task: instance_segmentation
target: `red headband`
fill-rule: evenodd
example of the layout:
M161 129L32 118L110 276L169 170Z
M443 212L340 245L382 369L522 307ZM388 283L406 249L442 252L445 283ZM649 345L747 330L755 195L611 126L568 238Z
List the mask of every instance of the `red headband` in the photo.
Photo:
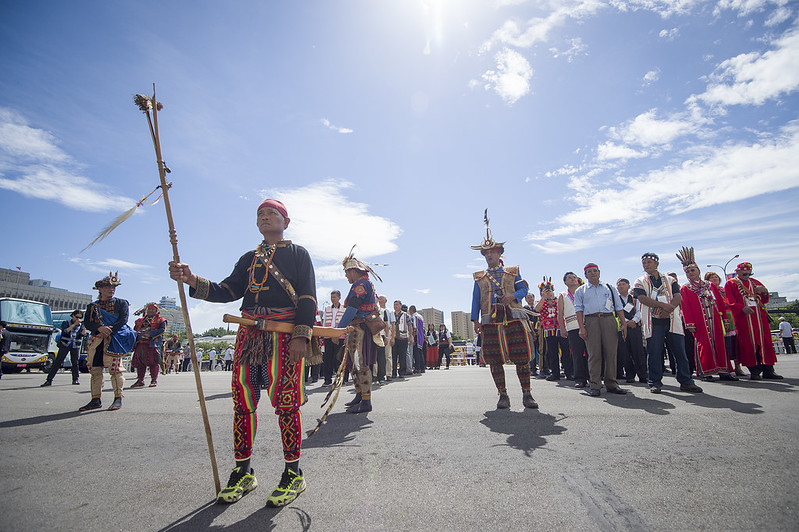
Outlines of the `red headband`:
M584 272L590 268L594 268L599 269L598 265L593 263L589 263L584 266Z
M279 212L284 218L288 218L288 214L285 205L281 202L277 200L273 199L267 199L259 205L257 211L261 210L264 207L269 207L273 208Z

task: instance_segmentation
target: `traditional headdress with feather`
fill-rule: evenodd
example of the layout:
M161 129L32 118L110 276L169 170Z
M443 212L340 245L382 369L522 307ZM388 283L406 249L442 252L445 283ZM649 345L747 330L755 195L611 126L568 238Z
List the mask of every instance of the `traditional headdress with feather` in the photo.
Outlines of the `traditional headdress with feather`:
M357 244L353 245L349 253L342 262L343 270L356 269L366 273L370 273L375 276L378 280L382 282L382 280L378 274L374 271L370 265L354 257L354 250ZM373 264L376 266L387 266L384 264Z
M118 275L118 271L113 273L109 272L109 275L97 281L96 282L93 288L98 289L101 287L110 286L115 287L121 285Z
M493 238L493 236L489 226L489 219L487 213L487 207L484 213L484 222L486 230L486 236L482 243L478 245L471 246L472 249L481 251L482 252L490 249L499 248L504 254L504 246L505 242L496 242Z
M539 286L539 290L541 291L546 290L544 289L554 291L554 286L551 280L551 277L547 278L546 276L543 277L543 281Z
M684 271L692 267L698 268L695 259L694 248L692 247L688 248L683 246L675 255L682 264Z

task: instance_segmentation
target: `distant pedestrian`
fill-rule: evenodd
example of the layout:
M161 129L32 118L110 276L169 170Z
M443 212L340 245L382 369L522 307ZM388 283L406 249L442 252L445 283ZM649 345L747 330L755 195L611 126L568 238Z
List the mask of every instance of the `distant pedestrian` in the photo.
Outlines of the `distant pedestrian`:
M63 321L61 325L61 335L57 344L59 349L56 358L51 367L45 382L41 386L50 386L55 376L65 360L67 353L70 355L71 362L72 384L79 385L79 354L83 339L87 334L84 326L82 322L83 316L83 310L74 310L71 314L71 319Z
M441 324L438 331L437 364L436 368L440 368L442 360L442 357L446 357L446 369L449 369L451 360L451 355L454 350L452 342L451 335L447 329L445 324Z
M144 316L136 320L134 328L137 336L134 352L131 363L132 368L137 370L137 380L130 388L140 388L145 386L144 380L146 371L149 367L151 380L150 387L156 387L160 368L159 361L159 356L163 341L163 334L166 328L167 320L160 316L159 308L156 303L152 302L146 304L143 310Z
M779 328L780 334L787 354L796 354L796 348L794 342L793 336L792 327L790 322L786 321L784 317L780 317L779 320L780 321Z

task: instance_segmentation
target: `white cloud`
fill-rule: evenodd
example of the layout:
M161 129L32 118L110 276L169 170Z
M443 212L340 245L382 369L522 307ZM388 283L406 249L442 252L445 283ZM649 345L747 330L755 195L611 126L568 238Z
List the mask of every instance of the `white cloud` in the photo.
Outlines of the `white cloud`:
M27 197L53 201L79 211L101 212L112 210L127 210L137 202L132 199L111 194L107 188L78 173L78 166L71 157L57 146L57 139L49 132L29 126L20 114L10 109L0 108L0 188L16 192Z
M670 41L674 40L679 34L679 29L675 27L670 29L664 29L659 32L659 37Z
M629 219L636 219L639 224L655 216L684 213L707 207L744 200L765 194L793 189L799 186L799 123L794 122L788 125L781 133L750 144L741 142L720 147L708 146L696 150L697 155L678 164L651 171L631 178L618 178L606 184L597 185L584 176L573 176L568 186L576 192L572 198L578 206L556 219L557 228L535 232L527 236L532 241L545 241L558 236L573 235Z
M422 289L413 289L417 292L423 294L429 294L431 290L432 289L426 288Z
M627 146L619 145L616 144L611 141L605 143L598 146L597 151L597 160L602 161L620 159L642 158L649 156L648 152L636 150Z
M668 144L679 137L695 132L699 129L702 119L701 115L695 116L688 113L676 114L666 119L658 119L657 114L657 109L653 109L637 116L629 122L621 126L608 128L608 133L611 138L624 143L647 147Z
M368 205L354 201L346 195L346 191L354 186L350 182L327 180L305 186L292 189L260 191L261 197L272 197L281 201L286 205L291 222L286 232L286 236L307 249L315 259L327 261L341 260L346 256L353 244L357 244L355 254L360 260L397 251L396 240L402 232L400 226L386 218L370 214Z
M452 275L454 278L461 279L472 279L473 275L472 274L464 273L456 273Z
M485 87L487 90L492 89L507 103L511 105L530 92L530 80L533 74L533 70L527 60L519 52L506 48L496 54L495 58L497 65L495 70L489 70L481 76L488 82Z
M793 14L792 10L784 6L780 6L769 14L764 24L768 27L775 26L790 19Z
M323 125L332 130L342 134L347 134L354 133L352 129L336 126L332 124L329 120L325 119L321 119L320 121Z
M242 302L238 301L222 304L198 300L190 299L187 303L192 330L195 335L199 335L204 332L212 328L223 327L228 327L222 320L224 314L240 315L239 308ZM237 329L236 324L231 324L231 334L234 334Z
M647 86L658 80L660 76L660 72L659 69L649 70L643 77L643 86Z
M583 43L580 37L571 39L569 49L560 52L557 48L550 48L550 52L552 53L554 58L565 57L569 63L573 62L575 57L579 55L587 55L587 46Z
M711 105L716 104L724 106L748 104L761 105L767 101L795 91L799 88L799 30L793 29L787 32L774 42L774 48L763 53L753 52L736 56L720 63L711 77L705 92L699 95L691 96L688 101L699 100Z
M523 23L513 20L508 20L498 29L492 35L481 47L481 52L488 52L497 44L508 45L520 48L529 48L537 43L547 41L551 32L556 28L563 26L571 19L581 19L592 15L606 6L604 2L597 0L566 0L557 2L553 2L548 6L553 8L550 13L542 17L534 17Z

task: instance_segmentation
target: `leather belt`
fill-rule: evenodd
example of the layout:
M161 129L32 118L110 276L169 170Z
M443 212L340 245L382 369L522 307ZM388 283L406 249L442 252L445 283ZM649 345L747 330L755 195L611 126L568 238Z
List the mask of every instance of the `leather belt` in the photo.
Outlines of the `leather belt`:
M597 313L588 314L584 317L613 317L614 315L613 313L605 312L599 312Z

